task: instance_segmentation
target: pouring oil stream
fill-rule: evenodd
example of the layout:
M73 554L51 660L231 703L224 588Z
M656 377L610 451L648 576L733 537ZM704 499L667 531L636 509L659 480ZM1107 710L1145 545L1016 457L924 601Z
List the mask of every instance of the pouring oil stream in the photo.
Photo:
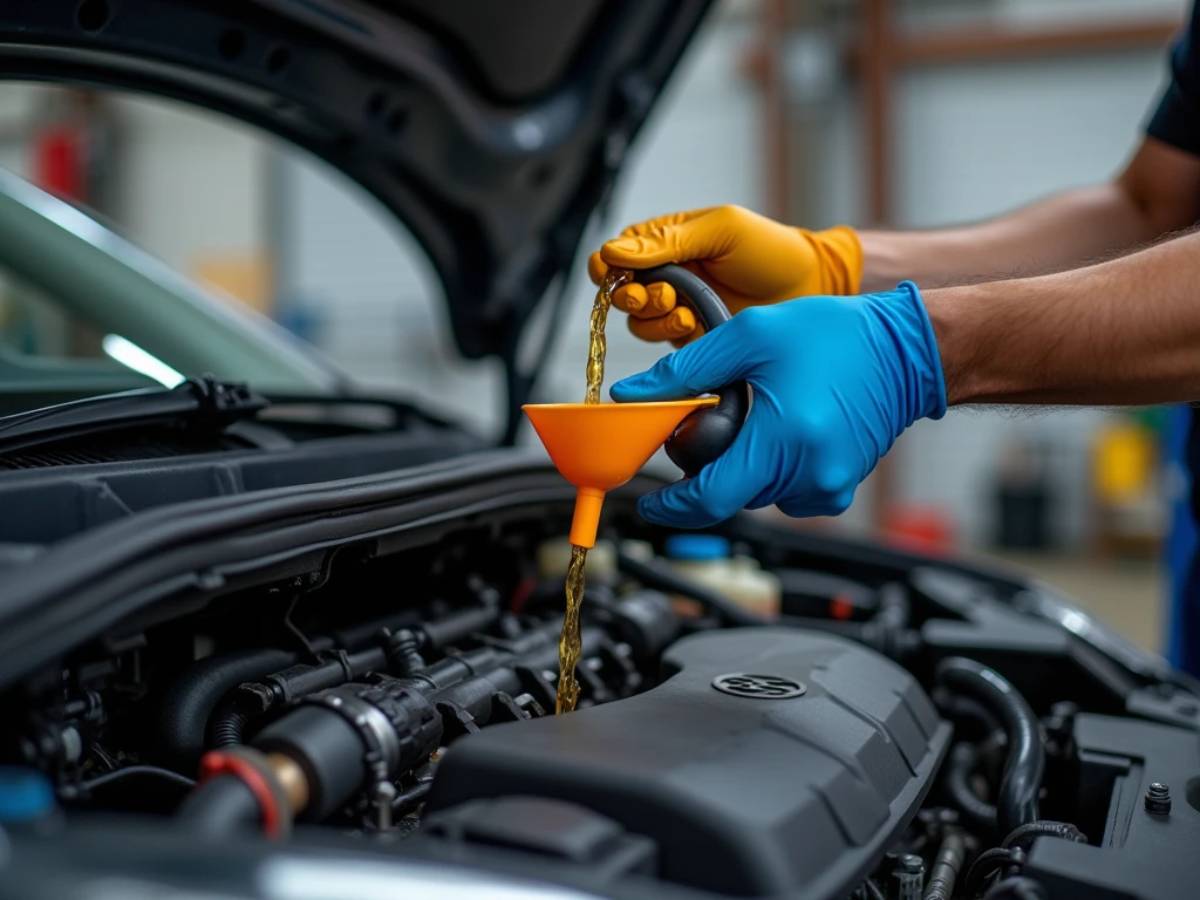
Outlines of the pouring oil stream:
M573 545L565 583L566 610L558 647L559 657L559 677L556 696L556 714L574 711L577 705L579 686L574 674L581 654L580 611L584 591L587 548ZM613 292L632 278L632 272L610 268L597 291L590 316L589 341L586 368L586 390L584 403L595 404L600 402L606 355L606 323Z

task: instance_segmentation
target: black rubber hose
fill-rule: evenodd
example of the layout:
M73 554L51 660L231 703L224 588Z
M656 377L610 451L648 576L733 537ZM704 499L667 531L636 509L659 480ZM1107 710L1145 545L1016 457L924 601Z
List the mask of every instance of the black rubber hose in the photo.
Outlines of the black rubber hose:
M424 646L434 650L438 650L462 640L473 633L487 631L499 617L500 612L497 607L481 605L468 607L451 613L442 618L421 623L417 629L424 637Z
M239 745L244 743L244 732L248 719L246 714L237 708L235 704L224 704L215 713L210 731L211 737L211 746L219 748Z
M189 789L195 786L195 780L168 769L150 765L131 765L100 774L77 784L66 785L59 789L60 798L71 799L86 795L94 790L130 777L143 776L156 777L169 782L181 788Z
M999 717L1008 740L1008 750L997 798L997 823L1002 833L1007 834L1022 825L1038 820L1038 796L1041 786L1045 756L1037 719L1029 705L1010 683L993 670L974 661L959 656L943 660L937 670L937 681L948 688L964 693L980 701Z
M254 648L209 657L193 664L170 685L161 700L157 717L158 739L166 759L176 768L193 771L206 747L207 732L216 707L224 695L243 682L258 680L294 664L299 658L297 653L271 648ZM486 629L498 616L497 609L481 606L468 608L427 624L427 638L434 647L457 639L474 631ZM400 627L409 618L392 616L336 634L339 645L351 646L369 639L386 626ZM313 650L324 651L335 645L335 637L319 636L310 641Z
M206 658L193 664L168 687L159 705L157 729L161 748L174 767L185 771L194 770L205 748L206 729L215 707L225 694L243 682L257 680L294 663L297 655L287 651L269 648L244 650Z
M999 848L995 847L984 851L977 856L968 868L963 879L963 896L970 898L976 896L984 880L992 874L996 869L1014 862L1021 851L1008 848Z
M932 864L928 883L923 896L923 900L951 900L959 871L962 867L966 850L964 836L956 829L948 829L945 834Z
M334 687L372 672L385 670L388 665L388 653L382 646L370 647L313 665L294 666L283 672L271 673L272 688L289 698L301 698ZM246 699L235 692L219 703L211 716L208 731L208 744L217 747L227 747L244 743L246 726L269 708L247 703Z
M242 781L233 775L218 775L206 781L188 795L181 806L178 814L181 819L196 830L214 834L223 834L233 831L254 828L258 825L261 815L259 805L254 795Z
M976 828L991 834L997 830L997 808L979 797L971 784L971 777L978 768L978 755L973 745L962 741L954 746L947 761L944 784L952 800L967 820Z
M1005 879L993 885L986 894L984 900L1045 900L1047 895L1043 886L1033 879L1022 876L1017 876Z
M944 716L956 721L965 719L975 723L981 735L986 736L1003 729L1001 723L990 709L972 697L960 694L952 693L943 688L934 691L933 700Z
M746 610L723 595L680 574L662 563L642 561L620 551L617 556L618 570L645 585L670 594L678 594L698 602L709 611L715 613L728 624L738 626L752 626L769 624L766 619Z
M405 812L411 807L424 800L432 789L432 779L416 783L415 785L396 795L392 802L392 811L398 813Z
M1028 849L1025 845L1037 837L1046 836L1081 843L1087 843L1087 837L1074 825L1070 823L1048 820L1040 820L1020 826L1007 835L1002 842L1001 847L1006 848L1013 846L1017 846Z

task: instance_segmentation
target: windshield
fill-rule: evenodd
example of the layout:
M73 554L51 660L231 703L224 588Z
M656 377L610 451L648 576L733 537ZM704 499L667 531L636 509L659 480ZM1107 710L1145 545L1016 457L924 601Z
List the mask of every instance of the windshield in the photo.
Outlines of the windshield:
M259 392L287 394L334 394L344 380L334 368L284 330L263 317L220 301L75 207L44 192L10 172L0 168L0 415L65 400L156 384L172 386L184 378L211 374L222 380L248 382Z

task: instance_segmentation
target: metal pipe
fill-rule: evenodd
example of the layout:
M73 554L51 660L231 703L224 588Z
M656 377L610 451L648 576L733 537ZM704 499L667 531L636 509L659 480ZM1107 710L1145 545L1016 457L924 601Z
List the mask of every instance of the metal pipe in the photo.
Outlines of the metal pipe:
M965 859L965 843L962 833L956 829L948 828L945 833L931 867L929 881L922 900L951 900L957 878Z

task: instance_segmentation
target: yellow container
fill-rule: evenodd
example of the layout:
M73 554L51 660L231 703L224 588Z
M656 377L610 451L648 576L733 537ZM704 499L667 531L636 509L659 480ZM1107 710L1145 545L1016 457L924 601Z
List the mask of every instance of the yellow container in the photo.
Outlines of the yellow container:
M1157 461L1158 453L1153 434L1138 423L1122 422L1108 426L1099 433L1094 450L1093 478L1096 497L1108 504L1122 504L1138 499L1151 489Z

